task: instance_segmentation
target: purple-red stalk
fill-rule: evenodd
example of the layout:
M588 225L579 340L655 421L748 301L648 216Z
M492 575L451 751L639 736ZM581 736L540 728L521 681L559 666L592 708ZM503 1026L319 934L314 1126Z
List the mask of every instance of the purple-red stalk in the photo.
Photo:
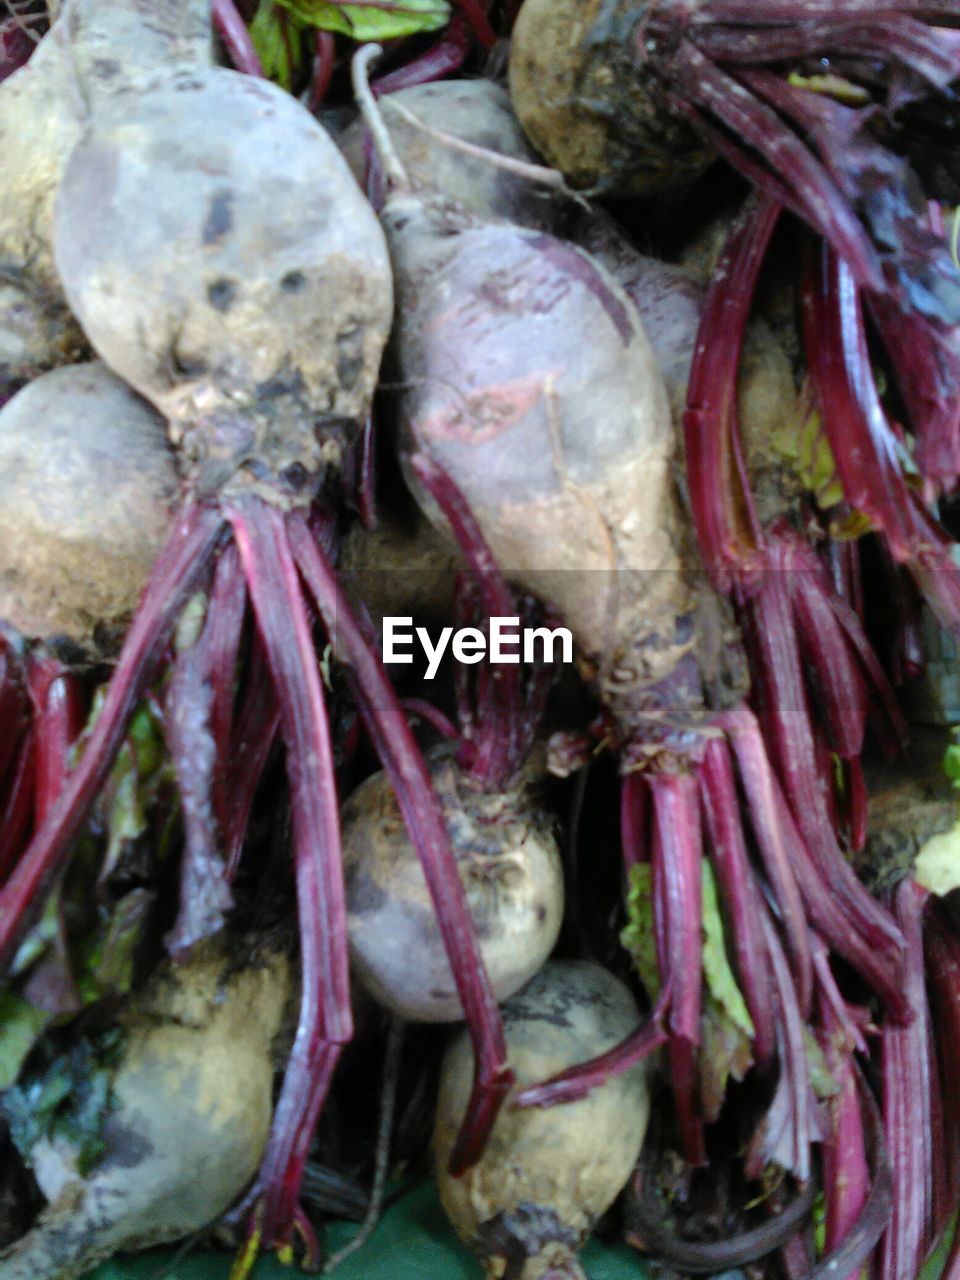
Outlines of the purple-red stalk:
M903 1025L885 1024L882 1034L883 1120L893 1174L893 1208L890 1226L883 1239L872 1272L874 1280L901 1280L905 1276L917 1276L923 1263L931 1223L932 1142L929 1086L931 1065L928 1058L929 1037L921 921L926 892L907 878L895 890L894 911L907 943L905 994L912 1020Z
M262 78L264 74L263 67L246 25L236 8L234 0L212 0L212 16L215 29L220 37L235 69L246 74Z

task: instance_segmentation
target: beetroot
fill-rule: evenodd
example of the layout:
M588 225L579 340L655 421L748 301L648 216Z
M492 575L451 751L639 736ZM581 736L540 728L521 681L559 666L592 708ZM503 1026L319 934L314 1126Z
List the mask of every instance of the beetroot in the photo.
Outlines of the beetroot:
M780 1050L783 1084L759 1154L805 1176L818 1130L811 1117L808 1072L802 1049L802 1022L830 971L814 968L811 927L880 991L895 1015L904 1013L901 933L849 872L831 828L814 845L791 813L754 716L741 703L745 684L742 657L730 614L705 581L676 485L677 438L667 398L635 306L597 259L576 246L535 231L477 219L435 195L414 193L369 102L366 114L392 188L382 212L396 271L399 309L394 341L401 382L401 452L416 492L434 519L445 477L461 495L505 575L548 600L571 628L606 711L601 733L619 748L624 778L622 826L626 864L650 860L661 988L650 1024L599 1062L586 1063L521 1096L525 1106L574 1098L650 1051L665 1026L670 1032L671 1075L684 1147L692 1162L705 1159L697 1060L703 1004L701 862L708 848L732 934L751 1025L753 1059L764 1068ZM747 850L750 830L780 919L775 931ZM788 957L770 974L771 954L783 946ZM749 828L741 815L738 778L749 814Z
M174 0L159 17L153 6L142 3L126 4L113 0L81 0L45 34L28 63L3 83L0 93L0 141L5 159L5 179L0 197L0 395L5 395L43 369L79 358L86 344L65 302L53 260L53 203L66 162L82 135L88 110L101 109L142 84L148 77L178 63L202 65L211 61L211 44L204 0Z
M172 721L182 736L171 745L182 778L197 751L221 773L234 744L233 680L248 592L282 734L291 786L303 973L301 1021L256 1193L263 1197L262 1238L268 1245L289 1243L309 1137L351 1025L340 839L331 743L307 600L314 601L390 775L424 867L468 1022L477 1043L477 1091L463 1135L461 1159L474 1158L509 1083L496 1008L475 944L460 881L428 775L382 667L346 605L330 564L330 510L314 502L332 496L339 466L367 412L391 315L391 274L382 232L330 138L294 100L272 85L228 71L190 67L157 78L117 110L95 111L89 132L70 160L56 207L56 261L70 305L103 359L165 415L186 483L186 496L144 591L94 731L58 805L24 853L0 897L0 951L7 959L40 907L104 778L137 700L160 661L184 602L216 572L202 632L174 661ZM228 875L212 835L231 828L229 813L208 822L207 802L215 780L184 793L196 844L182 874ZM263 663L253 676L263 692Z

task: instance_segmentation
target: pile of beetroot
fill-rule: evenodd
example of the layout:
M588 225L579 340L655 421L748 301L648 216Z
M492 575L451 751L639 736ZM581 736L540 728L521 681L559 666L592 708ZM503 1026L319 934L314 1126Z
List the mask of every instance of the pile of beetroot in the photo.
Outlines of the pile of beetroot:
M183 1239L231 1244L237 1280L269 1249L309 1270L336 1267L322 1228L343 1216L362 1223L351 1249L369 1248L388 1183L433 1165L446 1214L492 1278L577 1280L579 1248L595 1228L675 1273L914 1280L936 1258L959 1277L960 1074L960 752L950 733L960 721L960 512L960 0L528 0L513 2L250 0L12 0L0 25L0 1188L0 1280L70 1280L117 1252ZM540 636L568 627L576 654L384 663L380 624L389 616L444 642L459 628L481 648L501 618Z

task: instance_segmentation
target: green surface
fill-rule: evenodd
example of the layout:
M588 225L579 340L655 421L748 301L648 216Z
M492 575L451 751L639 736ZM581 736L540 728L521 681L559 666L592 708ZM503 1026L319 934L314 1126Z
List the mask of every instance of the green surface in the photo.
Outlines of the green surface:
M477 1280L482 1275L478 1264L458 1243L445 1218L432 1185L426 1183L389 1208L372 1239L333 1274L340 1280ZM115 1260L90 1273L86 1280L228 1280L232 1259L226 1254L195 1254L185 1260L175 1261L175 1250L153 1250L128 1259ZM624 1247L609 1250L592 1241L581 1255L590 1280L637 1280L647 1274L638 1256ZM297 1273L279 1263L274 1257L263 1257L254 1270L251 1280L289 1280ZM354 1230L349 1226L334 1225L327 1233L326 1246L334 1251L346 1243Z

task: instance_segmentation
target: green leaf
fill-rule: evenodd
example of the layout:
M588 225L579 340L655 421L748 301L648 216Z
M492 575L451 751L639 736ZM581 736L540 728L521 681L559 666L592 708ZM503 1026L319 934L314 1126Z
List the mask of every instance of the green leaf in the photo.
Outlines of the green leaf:
M740 991L727 957L715 878L709 861L702 859L703 944L702 955L703 971L709 991L728 1018L751 1040L754 1034L754 1028L743 997Z
M13 993L0 993L0 1024L3 1028L3 1033L0 1037L0 1089L5 1089L16 1081L26 1057L39 1039L51 1019L51 1014Z
M450 8L445 0L367 0L362 4L335 3L328 0L279 0L283 7L306 25L344 35L358 42L383 41L442 29L450 20Z
M302 35L304 26L294 15L282 9L272 0L261 0L249 30L252 41L260 58L266 76L281 87L290 91L304 69L304 59Z
M743 1079L753 1062L751 1038L728 1015L708 991L705 996L701 1017L701 1044L699 1056L701 1098L705 1119L710 1123L718 1118L724 1102L729 1077L739 1081Z
M946 748L943 763L944 771L955 788L960 788L960 743L956 741ZM953 732L955 739L958 733L954 728Z
M626 903L628 922L620 934L620 942L631 955L642 983L651 998L655 1000L660 988L660 977L657 959L653 918L652 879L652 867L647 862L632 865L629 872Z

